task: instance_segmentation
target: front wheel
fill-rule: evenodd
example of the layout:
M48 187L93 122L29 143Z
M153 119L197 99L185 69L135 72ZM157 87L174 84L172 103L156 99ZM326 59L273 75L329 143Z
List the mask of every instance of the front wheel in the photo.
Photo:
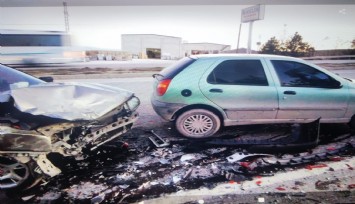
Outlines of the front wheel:
M205 138L213 136L219 129L221 125L221 124L220 120L218 116L212 112L204 109L194 109L187 111L178 116L175 123L177 131L184 136L192 138Z
M33 171L36 165L34 161L30 161L27 163L22 163L12 158L6 157L0 157L0 189L2 189L13 192L17 192L25 190L31 186L37 181L35 180L41 177L38 175Z

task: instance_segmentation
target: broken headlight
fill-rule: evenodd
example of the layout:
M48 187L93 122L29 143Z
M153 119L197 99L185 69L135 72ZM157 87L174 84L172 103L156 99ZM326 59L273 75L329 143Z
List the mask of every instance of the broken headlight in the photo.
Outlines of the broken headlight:
M127 109L128 109L133 112L134 111L137 109L140 104L140 100L136 97L134 96L126 102Z

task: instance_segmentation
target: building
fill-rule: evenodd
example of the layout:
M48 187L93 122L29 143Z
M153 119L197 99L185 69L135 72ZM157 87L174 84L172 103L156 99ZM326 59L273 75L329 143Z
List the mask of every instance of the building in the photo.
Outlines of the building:
M220 44L212 43L183 43L183 45L184 55L186 56L198 54L214 54L221 53L227 51L231 49L231 46L229 45Z
M121 37L121 49L132 54L133 58L141 58L146 59L144 58L155 59L179 59L183 57L182 46L182 39L179 37L167 36L152 34L123 34Z

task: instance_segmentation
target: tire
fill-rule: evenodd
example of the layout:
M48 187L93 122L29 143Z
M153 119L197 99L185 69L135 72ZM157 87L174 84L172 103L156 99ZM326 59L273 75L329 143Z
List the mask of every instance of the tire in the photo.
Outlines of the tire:
M351 119L349 123L348 124L352 130L353 131L355 131L355 114Z
M33 171L37 164L32 160L26 163L22 163L12 158L4 157L0 157L0 189L4 189L6 191L14 193L23 191L28 189L34 186L38 182L42 175L39 175Z
M187 111L178 116L175 122L176 129L177 129L179 133L186 137L193 138L207 138L213 136L219 129L221 125L221 122L218 116L212 112L204 109L193 109L188 111Z

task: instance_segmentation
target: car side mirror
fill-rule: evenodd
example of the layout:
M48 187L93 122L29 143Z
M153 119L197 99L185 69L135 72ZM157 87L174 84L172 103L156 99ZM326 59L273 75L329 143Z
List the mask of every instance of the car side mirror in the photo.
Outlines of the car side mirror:
M53 77L39 77L40 80L47 82L53 82L54 81Z

